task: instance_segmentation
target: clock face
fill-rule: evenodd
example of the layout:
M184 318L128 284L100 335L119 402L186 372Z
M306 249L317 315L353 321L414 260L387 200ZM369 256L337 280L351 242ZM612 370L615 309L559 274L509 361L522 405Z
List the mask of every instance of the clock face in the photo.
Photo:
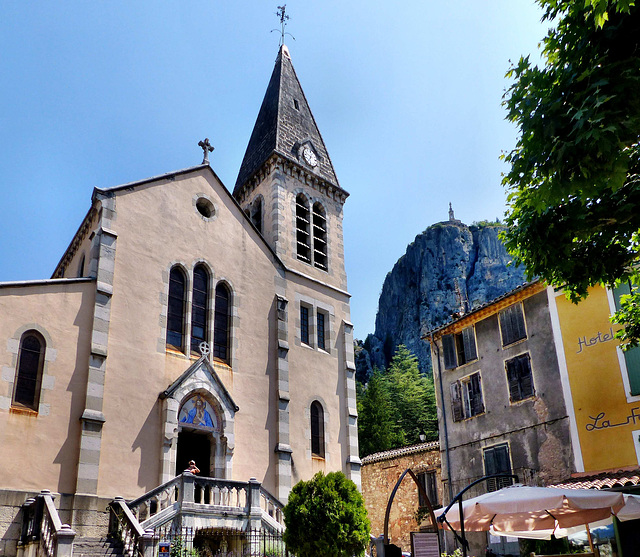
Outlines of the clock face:
M316 155L310 147L305 147L303 151L303 155L306 161L310 166L315 167L318 163Z

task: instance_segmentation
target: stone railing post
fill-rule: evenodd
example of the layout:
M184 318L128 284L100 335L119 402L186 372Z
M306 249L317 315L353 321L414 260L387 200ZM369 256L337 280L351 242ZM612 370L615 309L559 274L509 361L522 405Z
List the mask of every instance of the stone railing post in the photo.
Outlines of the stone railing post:
M154 557L154 533L153 529L148 529L144 531L144 535L139 538L138 544L139 554L143 557Z
M250 555L256 555L260 554L260 536L255 534L261 530L262 522L261 496L260 491L261 483L255 478L253 477L249 479L247 504L249 517L249 528L252 532L253 535L250 536Z
M60 530L57 531L55 535L56 543L56 551L55 553L56 557L72 557L73 553L73 544L76 533L68 524L63 524Z
M186 471L182 473L182 488L180 492L180 505L186 502L191 503L195 503L195 476L190 472Z
M261 484L257 479L253 477L249 479L248 486L249 491L247 504L249 513L250 527L253 530L257 530L261 528L262 509L261 508L261 497L260 490Z

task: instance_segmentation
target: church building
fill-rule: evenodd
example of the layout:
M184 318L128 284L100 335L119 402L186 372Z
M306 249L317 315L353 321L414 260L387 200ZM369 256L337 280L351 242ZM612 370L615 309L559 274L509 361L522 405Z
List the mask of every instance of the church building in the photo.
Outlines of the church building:
M182 473L193 459L203 477L256 482L282 504L295 483L318 472L340 470L359 485L353 340L344 258L342 216L347 193L340 185L328 153L295 72L287 47L282 45L232 193L225 187L208 162L208 141L201 142L206 157L201 165L114 187L94 189L87 214L49 279L0 284L0 554L15 555L20 504L44 488L60 495L55 500L65 521L80 534L104 520L104 508L116 496L135 499Z

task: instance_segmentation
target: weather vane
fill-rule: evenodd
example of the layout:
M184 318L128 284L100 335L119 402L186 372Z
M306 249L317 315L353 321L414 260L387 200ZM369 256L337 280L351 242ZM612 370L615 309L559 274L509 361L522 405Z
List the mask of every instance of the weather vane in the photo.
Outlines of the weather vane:
M289 35L295 41L295 37L290 33L286 32L286 28L287 22L290 18L290 16L286 14L286 4L282 5L283 6L278 6L278 10L276 14L280 20L281 28L280 30L274 28L271 32L281 32L280 46L284 45L285 39L285 35Z

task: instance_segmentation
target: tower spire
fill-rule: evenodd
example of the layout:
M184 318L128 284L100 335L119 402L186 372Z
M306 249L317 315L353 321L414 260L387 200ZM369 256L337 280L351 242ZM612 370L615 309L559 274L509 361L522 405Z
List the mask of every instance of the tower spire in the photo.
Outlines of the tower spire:
M287 45L281 45L278 56L242 162L234 190L234 195L238 195L241 189L273 154L300 166L320 179L340 189L339 183L327 150L292 64Z

